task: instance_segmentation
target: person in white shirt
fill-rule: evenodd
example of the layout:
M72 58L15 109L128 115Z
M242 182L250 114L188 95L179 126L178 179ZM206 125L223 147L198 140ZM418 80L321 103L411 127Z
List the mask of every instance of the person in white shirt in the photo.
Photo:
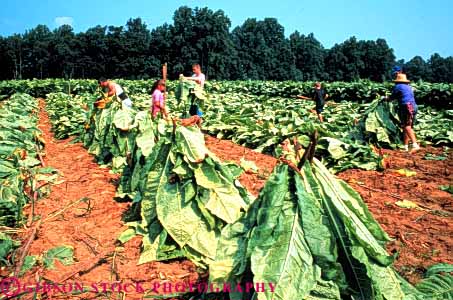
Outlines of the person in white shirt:
M203 74L201 70L201 66L198 64L194 64L192 67L193 74L192 77L186 77L186 79L195 81L197 83L203 88L206 79L205 74Z
M193 74L192 77L185 77L185 79L194 81L198 84L203 88L206 80L205 74L203 74L201 70L201 66L198 64L193 64L192 67ZM192 99L192 102L189 109L189 114L192 116L197 115L200 117L204 116L202 112L199 108L194 102L194 99Z
M127 96L122 87L118 84L104 78L102 78L98 81L100 86L105 88L106 86L108 89L108 97L110 97L114 95L118 97L121 100L123 107L131 108L132 106L132 102L128 96Z

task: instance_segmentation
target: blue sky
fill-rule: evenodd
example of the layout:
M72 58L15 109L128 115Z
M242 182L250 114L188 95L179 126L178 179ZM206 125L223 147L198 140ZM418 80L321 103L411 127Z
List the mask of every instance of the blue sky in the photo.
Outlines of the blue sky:
M443 56L453 56L453 0L414 0L410 1L396 0L318 0L314 1L298 0L218 0L204 1L188 0L184 1L120 0L80 0L76 1L38 0L0 0L0 35L5 36L15 33L21 33L40 24L47 24L52 30L59 24L70 23L77 33L95 25L124 25L130 17L141 17L151 29L166 22L171 24L174 11L183 4L192 7L208 7L214 10L223 9L232 22L232 27L242 24L248 18L256 18L275 17L285 28L286 36L296 30L306 34L313 32L323 45L328 48L354 35L359 39L370 39L385 38L394 51L397 58L409 59L416 55L420 55L425 58L436 52Z

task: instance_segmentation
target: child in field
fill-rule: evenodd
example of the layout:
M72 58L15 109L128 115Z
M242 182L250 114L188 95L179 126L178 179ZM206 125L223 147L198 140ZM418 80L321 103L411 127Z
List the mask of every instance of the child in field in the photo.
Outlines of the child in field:
M192 77L184 77L188 80L191 80L196 82L198 84L203 88L206 80L205 74L203 74L201 70L201 66L198 64L193 64L192 67L193 74Z
M412 143L412 147L411 152L419 151L420 147L417 142L415 134L413 128L414 123L417 112L417 104L416 104L412 87L409 85L410 81L406 77L406 75L402 73L398 73L395 80L392 81L395 83L391 96L388 98L391 100L398 100L398 112L401 124L399 125L402 127L404 136L403 138L404 146L404 151L409 151L409 139Z
M308 100L314 100L316 104L315 108L318 118L320 122L323 122L323 118L322 114L325 103L325 101L329 96L326 92L321 86L321 82L317 82L314 84L314 88L313 93L311 97L306 97L301 95L297 96L298 98Z
M153 119L155 119L160 112L166 120L168 119L168 115L165 104L165 94L164 96L165 88L165 81L163 80L157 80L153 85L151 92L152 94L152 103L151 110Z
M205 74L203 74L201 70L201 66L198 64L193 64L192 69L193 73L192 77L185 77L185 79L194 81L198 84L203 88L206 80ZM189 109L189 114L192 116L197 115L201 118L203 114L202 112L192 99L192 102Z

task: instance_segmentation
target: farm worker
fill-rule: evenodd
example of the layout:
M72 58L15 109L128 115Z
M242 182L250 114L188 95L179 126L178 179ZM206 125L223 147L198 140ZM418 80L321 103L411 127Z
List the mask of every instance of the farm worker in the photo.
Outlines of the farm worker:
M203 74L201 70L201 66L198 64L193 64L192 67L193 74L192 77L184 77L188 80L191 80L196 82L198 84L203 88L206 79L205 74Z
M320 82L316 82L314 85L314 89L311 97L307 97L299 95L298 98L308 100L314 100L316 104L315 108L318 118L320 122L323 122L323 118L322 114L325 103L325 101L329 96L326 92L322 87Z
M132 102L128 96L127 96L122 87L118 84L104 78L102 78L98 81L100 86L104 88L108 88L108 92L107 96L110 97L114 95L120 99L122 103L123 109L124 107L131 108L132 106Z
M193 64L192 67L193 74L192 77L185 77L185 79L195 81L198 85L199 83L200 87L204 88L204 84L206 80L205 74L203 74L201 70L201 66L198 64ZM199 109L198 105L194 104L194 99L192 99L192 102L189 109L189 114L192 116L197 115L202 118L203 112Z
M159 113L167 120L168 119L168 115L165 104L165 81L163 80L157 80L153 85L151 92L152 94L152 103L151 110L153 119L155 119Z
M398 100L398 112L401 124L399 125L402 127L404 136L403 135L404 149L405 151L409 151L409 139L412 143L412 147L411 152L419 151L420 147L417 142L415 134L413 128L417 111L417 104L416 104L412 87L408 84L410 83L405 74L399 73L393 81L395 85L389 98L391 100Z

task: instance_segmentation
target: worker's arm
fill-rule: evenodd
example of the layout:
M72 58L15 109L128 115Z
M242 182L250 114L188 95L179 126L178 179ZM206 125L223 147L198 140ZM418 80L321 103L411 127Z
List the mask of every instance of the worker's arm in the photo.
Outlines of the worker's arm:
M302 99L307 100L313 100L313 99L302 95L299 95L296 97Z
M167 109L165 105L165 100L162 99L161 101L158 101L158 107L159 107L164 118L166 121L168 118L168 114Z
M185 79L189 80L194 81L199 84L201 83L201 77L197 76L198 77L185 77Z

